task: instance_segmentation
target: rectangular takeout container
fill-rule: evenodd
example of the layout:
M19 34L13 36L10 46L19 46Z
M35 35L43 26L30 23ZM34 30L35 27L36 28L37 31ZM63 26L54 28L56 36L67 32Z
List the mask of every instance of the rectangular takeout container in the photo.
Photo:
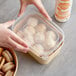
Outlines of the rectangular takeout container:
M22 37L22 38L26 43L27 44L29 48L29 49L28 53L33 57L40 63L43 64L47 64L55 57L57 57L55 56L59 53L62 46L64 42L64 34L62 30L52 21L49 21L43 16L39 13L34 10L30 11L32 10L27 10L25 13L25 14L18 18L14 24L12 30L13 28L13 30L17 35L20 34L19 32L21 31L21 35L18 35ZM33 24L33 25L36 24L37 21L37 26L34 26L36 32L34 33L39 33L37 32L38 28L35 28L40 24L44 24L45 25L47 30L45 30L47 31L43 33L47 36L45 36L46 40L45 39L44 43L39 43L35 42L34 44L28 45L26 40L24 40L24 39L22 35L22 34L27 36L24 37L27 37L28 35L24 33L24 30L29 26L33 26L30 24ZM52 43L55 42L55 46L51 48L48 48L48 46L46 51L45 49L43 54L44 55L39 55L43 52L39 51L42 49L40 49L42 47L39 45L38 46L36 50L36 46L34 49L34 45L38 44L40 44L44 46L44 49L46 47L45 42L49 45L51 40L49 42L49 38L50 39L54 39L50 37L53 37L55 38L55 40L51 42L51 46L50 47L54 44ZM47 34L47 35L45 34L49 31L51 31L55 33L51 36L49 35L51 34ZM41 34L41 37L38 37L34 40L38 40L43 38ZM33 20L29 20L30 18L34 18ZM34 20L35 19L36 19L35 22L34 24ZM36 36L39 36L40 36L41 32L39 35ZM31 40L30 38L29 43ZM41 29L42 30L40 27L39 30ZM32 29L31 33L33 31ZM33 35L34 36L35 38L35 35ZM39 48L38 47L40 46L40 48ZM48 44L47 42L48 40ZM40 26L41 28L41 25ZM47 37L48 36L48 39Z

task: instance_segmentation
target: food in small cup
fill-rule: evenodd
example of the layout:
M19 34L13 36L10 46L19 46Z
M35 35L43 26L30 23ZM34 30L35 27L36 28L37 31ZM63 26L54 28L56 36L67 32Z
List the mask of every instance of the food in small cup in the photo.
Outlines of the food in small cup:
M11 50L1 47L0 48L0 53L1 51L0 58L0 76L15 76L15 73L17 69L17 62L16 64L17 61L15 59L14 52Z

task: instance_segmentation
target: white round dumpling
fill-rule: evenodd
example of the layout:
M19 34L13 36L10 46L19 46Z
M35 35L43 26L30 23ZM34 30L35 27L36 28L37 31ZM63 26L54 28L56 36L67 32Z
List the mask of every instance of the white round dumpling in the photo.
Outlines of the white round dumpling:
M28 19L27 24L28 25L35 27L38 23L38 20L36 18L32 17Z
M26 29L24 29L23 32L24 32L24 36L27 37L32 34Z
M26 43L29 47L30 46L34 44L34 40L32 35L29 35L27 36L23 39Z
M45 38L45 37L44 33L38 32L37 32L34 37L34 39L36 43L40 43L44 42Z
M27 32L28 30L31 35L35 34L35 30L34 27L30 26L27 26L26 28Z
M23 38L24 36L24 35L22 31L18 31L17 34L19 37Z
M39 32L45 32L46 31L46 27L45 24L41 23L36 26L36 31Z
M50 35L52 36L50 37L52 37L55 41L57 37L56 36L56 35L54 31L47 31L47 35L51 36Z
M45 42L44 44L43 42L44 49L47 51L49 51L49 49L53 49L55 46L56 42L54 40L50 41L52 40L49 41L48 38Z
M33 45L34 44L34 40L33 35L31 35L29 31L26 29L24 31L24 37L25 35L24 39L29 45Z
M39 44L36 44L32 46L35 52L36 51L39 55L43 55L44 54L44 50L43 46Z
M53 31L50 32L54 40L58 39L57 38L56 33Z
M46 35L45 39L46 37L45 42L47 48L53 48L55 46L56 42L48 32L47 31Z
M46 48L51 49L55 47L56 42L54 40L50 39L51 40L46 39Z

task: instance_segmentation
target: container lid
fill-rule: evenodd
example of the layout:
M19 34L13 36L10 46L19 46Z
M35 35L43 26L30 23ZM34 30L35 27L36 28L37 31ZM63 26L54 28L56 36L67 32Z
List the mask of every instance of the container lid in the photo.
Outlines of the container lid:
M28 11L26 11L24 15L17 19L14 25L13 26L13 31L25 41L31 51L35 53L37 55L43 58L43 57L47 57L53 52L60 46L64 39L64 35L62 30L52 21L49 21L43 16L39 13L35 11L32 11L32 13L29 9Z

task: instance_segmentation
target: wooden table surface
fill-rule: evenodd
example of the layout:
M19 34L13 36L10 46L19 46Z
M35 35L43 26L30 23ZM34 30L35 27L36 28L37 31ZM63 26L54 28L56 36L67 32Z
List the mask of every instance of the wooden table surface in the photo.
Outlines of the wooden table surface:
M16 52L18 57L19 62L19 66L18 71L16 76L75 76L76 74L76 18L75 20L76 16L76 0L74 0L73 4L72 13L71 17L69 21L65 23L61 23L57 22L54 18L55 4L55 0L42 0L43 3L47 11L52 18L54 22L58 24L60 28L61 27L62 28L65 34L65 39L64 46L63 46L61 51L59 55L51 62L47 65L41 65L36 62L32 57L27 54L19 53L21 52ZM17 15L19 11L20 5L19 0L0 0L0 23L3 22L5 22L9 20L16 19L17 19ZM31 9L35 8L36 9L35 7L31 5L32 6L30 6L26 9Z

